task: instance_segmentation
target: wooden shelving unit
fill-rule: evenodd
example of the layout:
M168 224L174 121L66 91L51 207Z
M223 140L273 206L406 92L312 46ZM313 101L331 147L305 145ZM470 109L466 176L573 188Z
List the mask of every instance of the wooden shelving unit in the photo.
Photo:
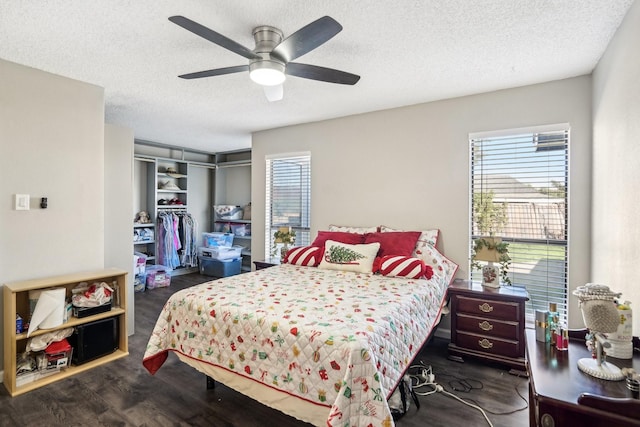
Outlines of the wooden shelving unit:
M100 270L36 279L4 284L3 290L4 330L4 373L3 382L11 396L19 395L43 386L104 364L128 355L128 344L126 314L127 301L126 282L127 272L117 269ZM29 314L29 291L57 287L66 287L68 297L73 288L82 282L105 282L112 286L117 287L110 311L82 318L70 317L68 321L57 327L45 330L35 330L30 337L41 335L53 331L86 324L97 320L114 317L118 317L118 347L116 351L78 366L71 365L53 374L19 386L16 386L17 356L25 350L28 341L27 332L16 334L16 314L19 313L23 318Z

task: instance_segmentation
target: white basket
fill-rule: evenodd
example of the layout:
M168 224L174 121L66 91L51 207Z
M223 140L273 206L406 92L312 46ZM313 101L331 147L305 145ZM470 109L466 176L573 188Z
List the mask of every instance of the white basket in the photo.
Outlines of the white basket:
M243 211L242 207L233 205L215 205L214 208L215 216L217 220L237 220L242 219L243 215Z

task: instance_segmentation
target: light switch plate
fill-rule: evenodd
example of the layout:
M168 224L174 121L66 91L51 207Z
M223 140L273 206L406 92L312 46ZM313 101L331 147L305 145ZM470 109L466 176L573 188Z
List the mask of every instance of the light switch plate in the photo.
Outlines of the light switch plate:
M17 210L29 210L30 208L30 196L27 194L15 194L14 209Z

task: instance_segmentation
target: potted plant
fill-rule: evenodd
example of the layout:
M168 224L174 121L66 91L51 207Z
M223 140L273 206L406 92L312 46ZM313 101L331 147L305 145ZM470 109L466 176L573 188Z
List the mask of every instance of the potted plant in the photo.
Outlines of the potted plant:
M509 244L501 241L501 238L493 236L480 237L474 240L473 250L471 258L471 267L482 270L483 274L483 286L498 288L500 285L500 278L504 284L512 285L508 274L511 259L508 254L508 248ZM488 264L480 264L480 261L484 261ZM494 266L495 261L500 266Z
M283 262L286 254L289 249L289 245L293 245L295 242L296 232L290 227L281 227L274 233L274 237L271 255L275 257L280 253L280 257Z

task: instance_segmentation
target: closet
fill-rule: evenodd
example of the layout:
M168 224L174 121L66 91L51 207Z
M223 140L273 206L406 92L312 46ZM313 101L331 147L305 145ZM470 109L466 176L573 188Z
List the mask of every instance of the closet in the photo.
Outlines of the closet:
M172 275L198 272L197 248L202 245L202 232L220 231L224 228L239 230L238 223L243 226L234 238L234 245L242 245L243 271L251 270L251 221L243 219L222 222L215 218L214 206L224 204L244 207L251 202L251 150L244 150L220 153L210 153L168 146L151 142L136 140L134 152L134 208L132 214L134 221L140 212L147 212L150 223L133 223L134 251L145 256L147 264L163 265L173 269Z

